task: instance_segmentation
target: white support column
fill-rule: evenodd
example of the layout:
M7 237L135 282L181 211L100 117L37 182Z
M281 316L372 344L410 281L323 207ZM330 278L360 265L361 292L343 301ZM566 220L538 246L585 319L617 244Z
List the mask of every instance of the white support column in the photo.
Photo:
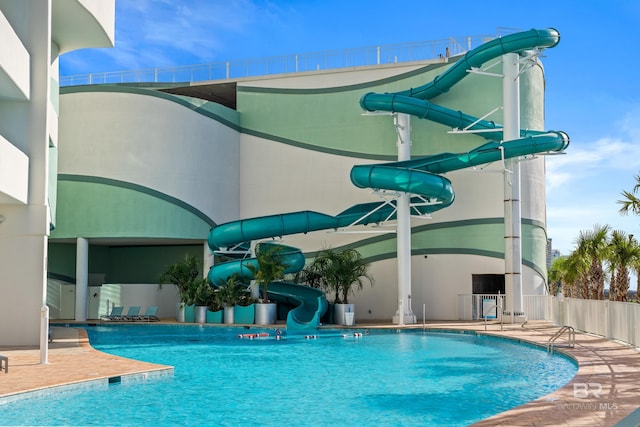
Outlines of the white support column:
M397 202L397 252L398 274L398 310L392 321L399 325L416 323L416 315L412 312L411 301L411 228L410 205L410 196L406 193L400 193ZM397 130L398 161L409 160L411 157L411 142L410 115L402 113L395 113L394 119Z
M48 258L48 243L47 239L43 239L42 252L44 255L41 260L42 264L41 270L42 274L41 280L42 282L40 317L40 333L39 338L40 364L44 365L48 364L49 344L50 325L49 324L49 308L47 304L47 291L48 283L47 272L48 268L47 264Z
M504 187L505 253L505 282L506 304L505 311L511 318L512 323L516 316L523 316L522 281L522 257L520 191L520 167L518 159L513 158L505 160ZM515 53L509 53L502 56L503 74L503 95L504 119L503 142L520 138L520 108L519 85L519 55Z
M203 273L203 278L207 278L209 271L214 263L214 254L210 249L206 240L205 240L203 244L203 268L202 275Z
M41 307L41 323L40 346L40 364L48 364L48 354L49 350L48 346L49 338L49 308L46 304Z
M88 253L89 249L88 240L84 238L78 238L76 245L76 281L75 304L75 321L87 321L87 305L88 283Z

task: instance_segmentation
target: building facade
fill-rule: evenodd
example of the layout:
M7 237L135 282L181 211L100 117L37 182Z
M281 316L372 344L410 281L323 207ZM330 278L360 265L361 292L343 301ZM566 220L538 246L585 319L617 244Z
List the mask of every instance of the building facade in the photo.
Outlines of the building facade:
M52 254L49 270L62 278L72 276L75 266L54 254L76 254L74 239L85 238L89 243L89 273L106 283L147 285L151 294L162 268L185 252L197 254L210 264L206 239L210 227L233 220L307 210L335 215L356 204L379 201L384 195L355 187L348 178L353 165L397 160L396 133L392 115L365 115L358 101L367 92L393 92L426 84L457 60L451 59L247 78L190 85L100 85L64 87L61 96L61 146L58 181L58 225L51 236ZM496 162L487 166L447 173L455 191L455 203L428 218L412 218L412 310L431 319L456 319L458 294L471 294L484 277L494 285L496 275L504 275L504 243L503 162ZM354 246L371 262L375 285L354 295L357 319L391 319L397 307L397 271L396 240L392 224L386 228L359 227L348 232L325 230L281 237L285 244L301 248L310 258L322 248ZM521 161L522 209L523 294L545 293L546 255L544 157ZM502 104L501 79L472 74L432 102L480 117ZM478 135L451 132L446 126L413 117L411 121L412 158L448 152L465 153L487 142ZM543 130L544 102L544 79L542 67L531 67L520 76L522 128ZM490 118L500 123L500 111ZM118 303L138 305L131 301Z
M116 305L160 305L160 317L173 317L177 297L171 289L158 287L158 278L167 266L189 253L202 258L204 270L215 261L206 243L210 228L234 220L308 210L334 216L357 204L382 201L394 195L356 187L349 179L352 166L398 160L397 133L393 114L366 114L358 102L364 94L395 92L427 84L459 60L460 55L422 61L231 79L190 84L110 84L57 87L57 55L72 48L113 45L113 1L58 1L45 12L33 3L0 2L6 28L13 31L13 49L23 54L12 57L3 70L18 69L2 88L0 124L0 162L10 158L10 174L0 167L0 247L3 270L2 291L12 297L2 300L0 329L11 343L33 343L39 335L41 308L45 302L54 318L96 319ZM494 291L505 271L504 162L500 161L446 173L456 194L454 204L429 216L411 219L411 287L409 303L419 319L456 319L460 295ZM357 320L390 320L398 308L398 273L397 244L393 222L379 225L272 237L299 248L311 259L321 248L356 247L370 263L375 283L354 295ZM544 156L521 160L522 284L524 295L546 293L546 223ZM451 89L433 99L432 103L475 116L502 123L502 79L471 73ZM466 153L487 142L481 135L457 132L433 121L411 117L411 158L449 153ZM520 76L521 128L544 131L544 69L539 66L525 68ZM65 43L56 38L57 6L93 20L73 35L65 24ZM13 19L14 9L23 7L51 29L51 34L32 23L22 28ZM11 332L6 320L26 312L34 314L21 335ZM31 123L29 132L21 135L13 115ZM38 79L24 77L38 57ZM38 55L30 45L37 34Z
M46 302L48 243L49 232L55 226L56 206L57 162L59 143L58 57L65 52L81 48L113 46L115 4L113 0L84 0L20 1L2 0L0 4L0 29L3 47L0 52L0 264L2 273L0 279L0 340L5 344L35 344L46 331L42 331L41 315Z

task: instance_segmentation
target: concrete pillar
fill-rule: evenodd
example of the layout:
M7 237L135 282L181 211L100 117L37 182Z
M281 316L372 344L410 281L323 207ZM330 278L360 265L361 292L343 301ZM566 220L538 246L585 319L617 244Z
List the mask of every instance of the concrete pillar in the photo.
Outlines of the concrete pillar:
M410 205L410 195L406 193L400 193L397 199L397 252L398 274L398 310L392 321L398 325L411 324L416 323L416 317L412 311L411 302L411 228ZM398 154L398 161L410 160L411 140L410 115L402 113L396 113L395 118L395 124L398 136L397 140Z
M88 240L84 238L77 238L76 255L76 281L75 304L75 321L87 321L87 305L88 283L88 255L89 249Z
M520 202L521 185L520 180L520 164L517 158L505 160L504 187L505 259L505 294L506 312L513 323L515 316L523 316L522 277L521 209ZM520 108L519 85L519 55L515 53L509 53L502 56L503 68L503 95L504 119L503 140L508 141L520 138Z

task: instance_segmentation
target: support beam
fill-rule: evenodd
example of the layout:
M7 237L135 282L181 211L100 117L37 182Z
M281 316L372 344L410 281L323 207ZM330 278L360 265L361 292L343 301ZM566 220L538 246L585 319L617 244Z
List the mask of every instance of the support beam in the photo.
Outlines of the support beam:
M88 284L88 253L89 249L88 240L84 238L78 238L76 246L76 281L75 304L75 321L87 321L87 306Z
M513 158L505 161L504 186L505 258L505 285L506 301L505 314L510 317L512 324L518 316L523 316L522 277L521 207L520 202L521 187L520 182L520 167L518 158ZM508 141L520 138L520 108L519 85L519 55L515 53L503 54L503 107L504 117L503 140Z
M392 321L398 325L411 324L416 323L416 315L412 312L411 301L411 227L410 204L410 195L406 193L400 193L397 200L397 252L398 274L398 310ZM393 116L397 130L398 161L410 160L411 156L411 142L410 115L402 113L398 113Z

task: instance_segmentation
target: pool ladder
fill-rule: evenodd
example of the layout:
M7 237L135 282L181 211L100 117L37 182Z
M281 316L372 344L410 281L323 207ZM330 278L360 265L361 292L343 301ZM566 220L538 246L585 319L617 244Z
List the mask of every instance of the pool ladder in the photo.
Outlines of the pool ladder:
M575 331L573 327L565 325L561 328L548 340L547 345L547 350L549 353L553 353L554 344L556 340L562 336L566 331L568 335L568 345L571 349L575 347Z
M482 314L484 319L484 330L487 331L487 311L489 311L495 308L500 315L500 330L503 331L503 321L502 304L499 303L488 307L484 310Z

